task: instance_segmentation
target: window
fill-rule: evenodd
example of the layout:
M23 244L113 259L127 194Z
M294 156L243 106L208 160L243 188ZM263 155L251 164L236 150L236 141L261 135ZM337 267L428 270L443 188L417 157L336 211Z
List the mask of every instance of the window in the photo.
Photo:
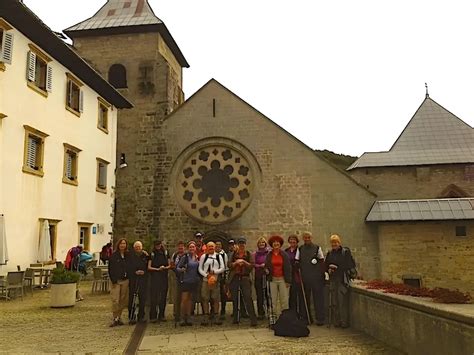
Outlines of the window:
M467 235L467 230L466 226L456 226L455 229L455 233L456 237L466 237Z
M127 83L126 70L124 66L120 64L114 64L109 68L108 79L109 83L116 88L127 88Z
M44 175L43 169L44 151L44 140L48 135L29 126L25 125L25 134L24 153L23 172L32 174L40 176Z
M71 75L72 74L67 73L66 103L66 109L79 117L81 112L83 112L83 92L81 89L83 83Z
M52 88L53 78L53 70L48 63L51 62L51 59L37 47L30 43L30 50L27 57L27 69L26 74L28 81L28 86L32 89L44 96L48 96L48 92L51 92Z
M103 159L97 158L97 186L96 190L99 192L106 193L107 191L107 167L109 163Z
M109 126L108 117L109 109L111 105L101 98L99 96L98 101L98 128L103 131L103 132L108 133L108 124Z
M75 147L68 144L64 143L64 158L63 177L62 181L69 184L78 186L78 155L81 150Z
M92 223L78 223L79 229L79 237L78 244L82 244L84 246L84 250L89 251L90 251L90 231Z
M3 71L5 70L5 64L11 64L12 59L13 47L13 33L9 31L13 28L6 22L0 18L0 70Z

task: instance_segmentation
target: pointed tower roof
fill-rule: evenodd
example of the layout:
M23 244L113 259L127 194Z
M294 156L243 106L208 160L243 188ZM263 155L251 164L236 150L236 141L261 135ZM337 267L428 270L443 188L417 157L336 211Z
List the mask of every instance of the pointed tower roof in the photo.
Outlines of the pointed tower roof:
M72 38L88 36L99 36L128 33L158 32L160 33L182 67L190 67L179 48L163 22L155 15L147 0L108 0L106 4L102 6L97 13L90 18L64 30L67 35Z
M474 129L449 111L427 96L394 144L388 152L365 153L347 169L349 170L364 167L399 166L462 163L474 163Z

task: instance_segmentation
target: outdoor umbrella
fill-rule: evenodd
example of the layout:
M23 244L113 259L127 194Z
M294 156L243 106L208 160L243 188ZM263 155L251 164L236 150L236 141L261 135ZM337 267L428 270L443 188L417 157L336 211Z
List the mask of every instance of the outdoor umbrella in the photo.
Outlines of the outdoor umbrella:
M6 265L8 261L8 254L7 241L5 227L4 215L0 215L0 265Z
M48 220L44 220L41 225L40 230L40 237L38 255L38 262L47 262L51 260L52 258L51 254L50 235L49 223Z

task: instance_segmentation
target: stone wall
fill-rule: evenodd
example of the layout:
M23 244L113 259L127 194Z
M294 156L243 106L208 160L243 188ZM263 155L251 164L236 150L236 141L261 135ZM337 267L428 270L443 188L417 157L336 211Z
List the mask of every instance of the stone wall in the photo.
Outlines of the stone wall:
M412 355L424 354L437 355L453 354L462 355L472 355L474 351L474 314L468 310L471 305L438 305L428 301L415 299L412 297L387 294L355 286L351 291L351 326L405 353Z
M74 39L74 47L88 62L106 78L111 64L122 64L126 67L128 88L118 90L134 104L134 109L119 111L118 118L117 158L123 153L126 157L128 168L117 170L115 225L115 238L125 236L130 240L141 238L145 239L158 233L158 222L156 211L160 209L161 196L166 189L164 176L168 173L171 165L166 153L165 137L161 128L165 117L175 109L183 101L181 69L172 56L158 33L144 33L140 34L126 34L105 36L81 37Z
M375 198L373 194L360 186L347 175L333 167L317 156L314 152L215 81L210 82L165 120L163 135L167 137L166 144L168 155L165 164L173 162L173 167L166 179L164 192L159 213L159 229L161 237L171 243L179 239L189 240L195 231L200 230L205 232L218 231L234 236L245 235L249 238L249 248L255 249L257 237L280 233L287 237L290 233L300 234L306 230L313 231L314 241L327 249L329 236L333 233L338 233L343 237L343 242L353 250L358 262L362 276L369 278L379 276L378 255L378 243L374 228L365 224L364 219ZM196 144L215 144L225 142L234 147L243 146L248 152L246 156L256 164L255 175L258 185L255 189L252 203L240 217L228 223L213 225L201 222L189 216L179 205L173 187L181 171L179 167L183 157Z
M447 164L445 165L421 166L360 168L349 171L350 175L360 183L376 193L379 200L394 199L419 199L449 197L443 194L448 186L453 184L460 188L469 196L474 196L474 164Z
M383 223L378 226L380 253L382 272L382 278L395 281L402 282L402 275L421 275L423 285L429 287L459 288L464 291L470 291L474 296L474 271L472 264L474 257L474 221L445 221L440 222L392 223ZM467 237L456 237L455 230L456 226L466 226L467 232Z

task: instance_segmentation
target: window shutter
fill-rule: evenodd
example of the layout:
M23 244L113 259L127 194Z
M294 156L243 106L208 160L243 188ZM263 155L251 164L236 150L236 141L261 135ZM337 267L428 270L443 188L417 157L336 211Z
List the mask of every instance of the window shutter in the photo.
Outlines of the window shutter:
M67 152L66 163L66 177L70 180L74 180L73 171L73 155L69 152Z
M52 92L52 81L53 71L51 66L49 65L47 65L47 71L46 84L46 88L47 92Z
M30 51L28 52L27 61L27 80L33 82L35 81L36 63L36 54Z
M83 103L84 99L83 96L83 92L80 88L79 90L79 112L83 113Z
M103 189L106 189L107 185L107 165L103 163L99 163L99 187Z
M3 35L3 45L1 55L1 59L4 63L11 64L12 59L13 41L13 35L12 33L4 32Z
M37 155L39 146L39 142L38 141L35 137L29 136L28 141L27 162L27 166L31 168L36 170L40 167L37 166Z
M72 81L70 80L68 80L67 85L67 105L68 107L72 107Z

